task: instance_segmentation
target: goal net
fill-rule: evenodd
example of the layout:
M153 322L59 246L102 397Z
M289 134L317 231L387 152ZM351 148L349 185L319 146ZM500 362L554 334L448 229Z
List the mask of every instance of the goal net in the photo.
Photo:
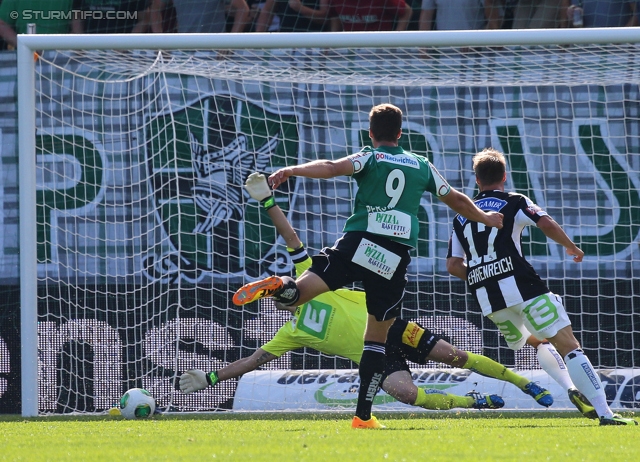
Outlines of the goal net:
M116 405L124 390L145 387L156 397L160 409L168 411L349 409L356 402L357 372L355 363L307 348L293 350L255 372L188 396L179 391L176 378L187 369L216 370L249 354L269 340L290 317L267 300L239 308L230 299L240 285L273 274L291 274L293 266L268 217L242 188L247 175L316 159L338 159L368 144L368 112L373 105L390 101L405 112L401 147L428 157L453 186L471 197L477 191L470 160L477 151L493 146L506 154L509 170L507 185L544 207L586 253L584 263L576 264L534 227L523 235L523 251L553 291L563 297L577 337L604 380L613 408L640 406L640 282L640 33L632 29L556 31L553 44L548 31L393 33L230 34L215 36L21 36L19 46L21 252L23 413L27 415L106 411ZM511 351L468 294L463 282L447 275L445 260L453 213L427 193L421 202L419 242L413 256L402 317L419 321L464 350L484 354L543 382L556 397L555 409L571 408L564 390L541 374L533 350ZM356 184L341 176L333 180L292 179L274 195L311 254L335 243L351 210ZM507 407L527 410L534 402L510 384L493 385L468 372L432 363L414 366L416 384L464 393L473 390L514 395Z

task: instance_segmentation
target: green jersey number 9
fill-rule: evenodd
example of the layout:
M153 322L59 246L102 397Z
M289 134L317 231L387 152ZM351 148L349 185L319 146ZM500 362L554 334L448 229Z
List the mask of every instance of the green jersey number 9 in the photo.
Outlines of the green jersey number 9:
M395 207L399 201L403 193L406 182L405 176L402 170L396 169L391 171L387 177L385 188L385 192L391 199L387 206L387 208L391 209Z

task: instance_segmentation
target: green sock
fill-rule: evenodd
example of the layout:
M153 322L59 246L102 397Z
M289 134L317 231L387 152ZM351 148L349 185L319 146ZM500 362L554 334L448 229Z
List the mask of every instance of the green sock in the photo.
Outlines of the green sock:
M471 370L485 376L491 377L511 383L522 389L530 382L530 380L513 372L501 364L494 361L487 357L468 352L468 360L463 367L463 368Z
M417 397L414 405L431 410L448 410L454 408L472 408L474 401L473 397L453 395L445 393L439 390L431 389L426 390L418 387Z

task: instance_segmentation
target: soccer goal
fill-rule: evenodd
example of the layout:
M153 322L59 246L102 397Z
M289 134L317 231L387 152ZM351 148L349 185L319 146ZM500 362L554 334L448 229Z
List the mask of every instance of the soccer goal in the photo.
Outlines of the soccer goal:
M475 190L470 158L489 145L505 152L509 166L508 186L543 206L586 252L585 262L576 265L534 228L524 236L524 250L554 292L563 296L578 338L605 382L613 408L640 407L640 120L640 28L441 32L177 35L19 36L18 47L19 151L22 415L104 412L116 405L124 391L137 386L149 390L164 411L327 410L353 407L358 376L353 363L306 348L294 350L255 372L188 396L177 390L176 379L186 369L217 370L262 346L290 318L267 301L238 308L230 297L243 283L272 274L290 274L293 266L267 215L242 189L247 175L315 159L341 157L368 144L368 112L373 105L390 101L406 114L401 146L428 157L452 185L472 197ZM426 193L421 207L419 244L414 253L402 317L419 321L463 349L487 355L546 385L556 397L555 410L572 408L563 390L540 372L532 350L513 353L481 315L462 282L449 277L444 264L453 214ZM295 180L274 195L311 253L334 243L350 213L355 185L345 177L331 181ZM472 389L505 395L508 409L530 409L533 402L515 388L488 381L474 373L430 364L415 367L415 383L463 394ZM387 403L388 409L409 409L397 403Z

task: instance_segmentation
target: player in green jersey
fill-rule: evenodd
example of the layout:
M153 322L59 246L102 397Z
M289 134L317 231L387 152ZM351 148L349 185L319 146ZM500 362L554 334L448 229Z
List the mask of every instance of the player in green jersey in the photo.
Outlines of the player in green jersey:
M385 370L385 344L389 329L400 312L407 280L406 273L410 260L410 251L416 244L419 224L417 217L423 192L429 191L455 211L469 219L497 228L502 227L502 214L495 212L483 212L468 197L451 187L427 159L404 150L398 145L402 132L402 110L390 104L382 104L373 107L369 114L371 147L364 148L361 152L336 160L318 160L277 170L269 178L270 185L275 189L291 176L326 179L344 175L353 177L358 185L353 212L344 229L345 233L332 248L326 248L313 257L312 266L297 279L275 276L245 285L234 294L233 301L238 306L269 296L288 306L301 306L325 292L332 291L355 282L361 282L365 291L368 316L364 337L364 347L359 367L360 385L358 402L352 424L352 428L381 428L380 424L371 415L371 407Z
M363 338L367 317L365 294L361 291L340 289L320 295L303 306L289 307L276 302L276 307L291 312L293 318L277 331L274 337L250 356L234 362L217 371L206 372L199 370L186 371L180 378L180 388L186 393L192 393L221 381L231 379L253 370L289 351L302 347L310 347L327 354L345 357L356 363L360 362L363 349ZM510 382L532 396L540 394L538 400L543 406L550 397L544 389L534 390L539 386L487 357L460 350L416 323L397 318L390 329L386 344L386 368L381 387L400 402L429 409L444 410L455 408L501 408L504 403L501 397L495 395L483 396L474 392L461 396L445 393L439 390L418 388L413 382L407 361L424 364L428 361L437 361L456 367L473 370L483 375ZM254 173L249 177L245 186L250 195L264 205L278 232L283 238L296 269L296 274L301 275L311 264L311 260L293 228L280 208L276 205L264 175Z

